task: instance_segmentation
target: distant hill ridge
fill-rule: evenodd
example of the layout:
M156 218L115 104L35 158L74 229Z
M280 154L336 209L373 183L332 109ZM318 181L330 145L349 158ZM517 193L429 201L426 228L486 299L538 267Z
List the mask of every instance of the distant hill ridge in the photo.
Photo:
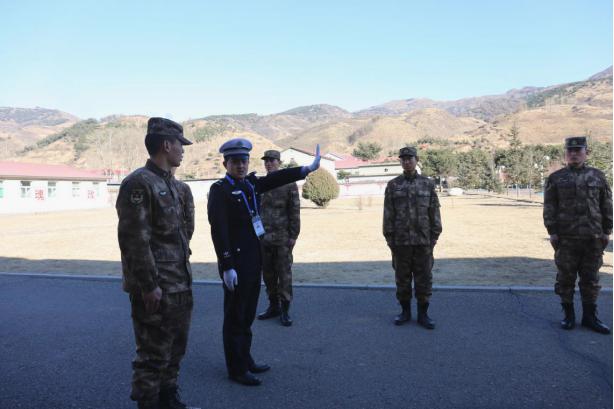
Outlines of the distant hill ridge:
M376 142L389 152L407 143L416 144L419 140L426 148L442 144L463 150L479 145L505 146L510 127L517 125L523 143L559 143L567 135L588 134L600 140L612 140L612 66L585 80L546 87L527 87L509 90L506 94L465 98L453 101L439 101L415 98L393 101L351 113L337 106L320 104L298 107L272 115L244 114L208 116L183 122L185 134L196 143L187 149L181 171L193 177L212 177L223 171L217 149L222 140L240 135L251 138L258 150L293 146L310 151L316 143L321 143L324 150L349 154L359 142ZM142 115L110 115L98 121L80 121L74 116L57 110L41 108L6 108L0 108L0 159L49 163L61 163L85 167L133 168L140 165L146 155L143 145L147 117Z

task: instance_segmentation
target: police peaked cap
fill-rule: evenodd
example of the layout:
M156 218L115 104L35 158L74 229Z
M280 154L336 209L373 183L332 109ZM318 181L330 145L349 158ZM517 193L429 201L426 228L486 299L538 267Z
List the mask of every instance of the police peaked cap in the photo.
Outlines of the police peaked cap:
M219 148L219 152L223 154L224 158L232 156L245 156L249 157L249 154L252 149L252 145L250 141L246 139L242 138L235 138L226 142Z

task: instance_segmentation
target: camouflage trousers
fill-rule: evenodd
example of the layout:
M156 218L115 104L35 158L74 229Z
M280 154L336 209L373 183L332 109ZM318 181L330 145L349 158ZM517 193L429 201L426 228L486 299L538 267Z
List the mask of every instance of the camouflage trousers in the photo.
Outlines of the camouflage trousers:
M263 245L263 276L266 287L269 300L274 301L278 300L291 302L293 294L292 291L292 273L291 268L293 261L292 249L288 246L279 246Z
M141 296L137 294L130 294L132 316L136 345L136 356L132 363L133 373L131 399L136 400L146 400L157 399L160 388L171 387L177 384L180 362L185 354L193 304L192 291L186 291L178 293L163 294L158 311L152 314L147 313Z
M414 284L416 300L420 303L424 303L428 302L432 293L432 269L434 262L432 246L394 246L392 249L392 265L395 271L396 291L396 297L399 302L407 302L411 300L412 296L412 279Z
M587 303L595 303L601 288L599 284L599 270L603 263L603 244L600 239L572 239L560 238L558 246L555 252L555 262L558 272L556 278L555 289L555 293L559 295L563 303L571 303L573 302L576 277L579 276L579 286L582 302Z

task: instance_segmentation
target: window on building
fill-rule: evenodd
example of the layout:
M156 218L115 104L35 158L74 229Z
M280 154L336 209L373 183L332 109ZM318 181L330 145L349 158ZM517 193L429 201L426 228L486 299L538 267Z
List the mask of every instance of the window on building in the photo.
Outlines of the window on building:
M52 198L56 197L57 189L57 187L56 183L58 182L48 182L48 198Z
M0 181L0 198L1 200L4 196L4 188L3 181Z
M72 197L80 197L80 183L78 182L72 182Z
M100 197L100 187L99 182L93 182L93 188L95 193L95 197Z
M21 198L30 198L32 197L32 193L31 182L29 181L21 181L20 184L21 194Z

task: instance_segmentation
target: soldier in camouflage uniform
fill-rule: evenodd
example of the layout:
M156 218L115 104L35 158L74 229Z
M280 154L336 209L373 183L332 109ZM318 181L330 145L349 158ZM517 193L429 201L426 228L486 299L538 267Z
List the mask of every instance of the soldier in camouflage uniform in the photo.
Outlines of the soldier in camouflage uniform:
M267 310L257 316L261 320L279 316L282 326L292 326L292 321L289 315L289 309L292 298L292 276L291 267L293 260L292 251L300 231L300 201L297 183L290 183L262 194L261 205L261 215L265 233L261 240L263 247L263 275L266 286L269 303ZM262 158L268 173L278 171L281 164L280 159L280 152L275 150L267 150Z
M418 308L417 323L430 330L436 326L428 315L428 310L432 287L433 249L442 230L438 199L433 182L417 173L416 168L418 157L416 149L412 147L400 148L399 157L404 173L388 182L385 193L383 224L383 234L392 253L392 264L394 269L397 289L396 295L403 311L395 317L395 324L400 325L411 319L412 277L413 279Z
M190 188L188 184L178 180L173 177L175 183L179 194L179 199L181 203L183 210L183 218L188 239L191 240L195 229L195 208L193 196ZM176 168L177 167L173 167L171 171L172 175L174 176Z
M136 356L133 362L133 374L131 398L138 402L138 408L188 408L180 399L177 383L180 362L185 353L193 303L191 287L192 283L189 242L191 234L187 226L182 195L183 190L171 173L171 168L179 166L183 155L183 145L192 144L184 137L181 125L164 118L150 118L145 143L150 157L145 166L133 172L122 181L116 204L119 219L118 228L118 239L121 252L123 275L123 288L129 294L136 345Z
M580 277L579 286L583 308L582 325L600 333L609 334L610 330L596 316L596 303L600 289L599 280L599 270L603 263L603 252L608 243L613 224L612 215L612 196L611 189L604 175L600 170L586 166L587 150L587 142L585 137L572 137L565 140L565 154L567 166L551 174L545 183L543 216L545 226L550 236L550 241L555 251L555 261L558 271L555 287L555 291L561 298L564 315L561 325L563 329L572 329L575 325L575 313L573 301L576 276Z

